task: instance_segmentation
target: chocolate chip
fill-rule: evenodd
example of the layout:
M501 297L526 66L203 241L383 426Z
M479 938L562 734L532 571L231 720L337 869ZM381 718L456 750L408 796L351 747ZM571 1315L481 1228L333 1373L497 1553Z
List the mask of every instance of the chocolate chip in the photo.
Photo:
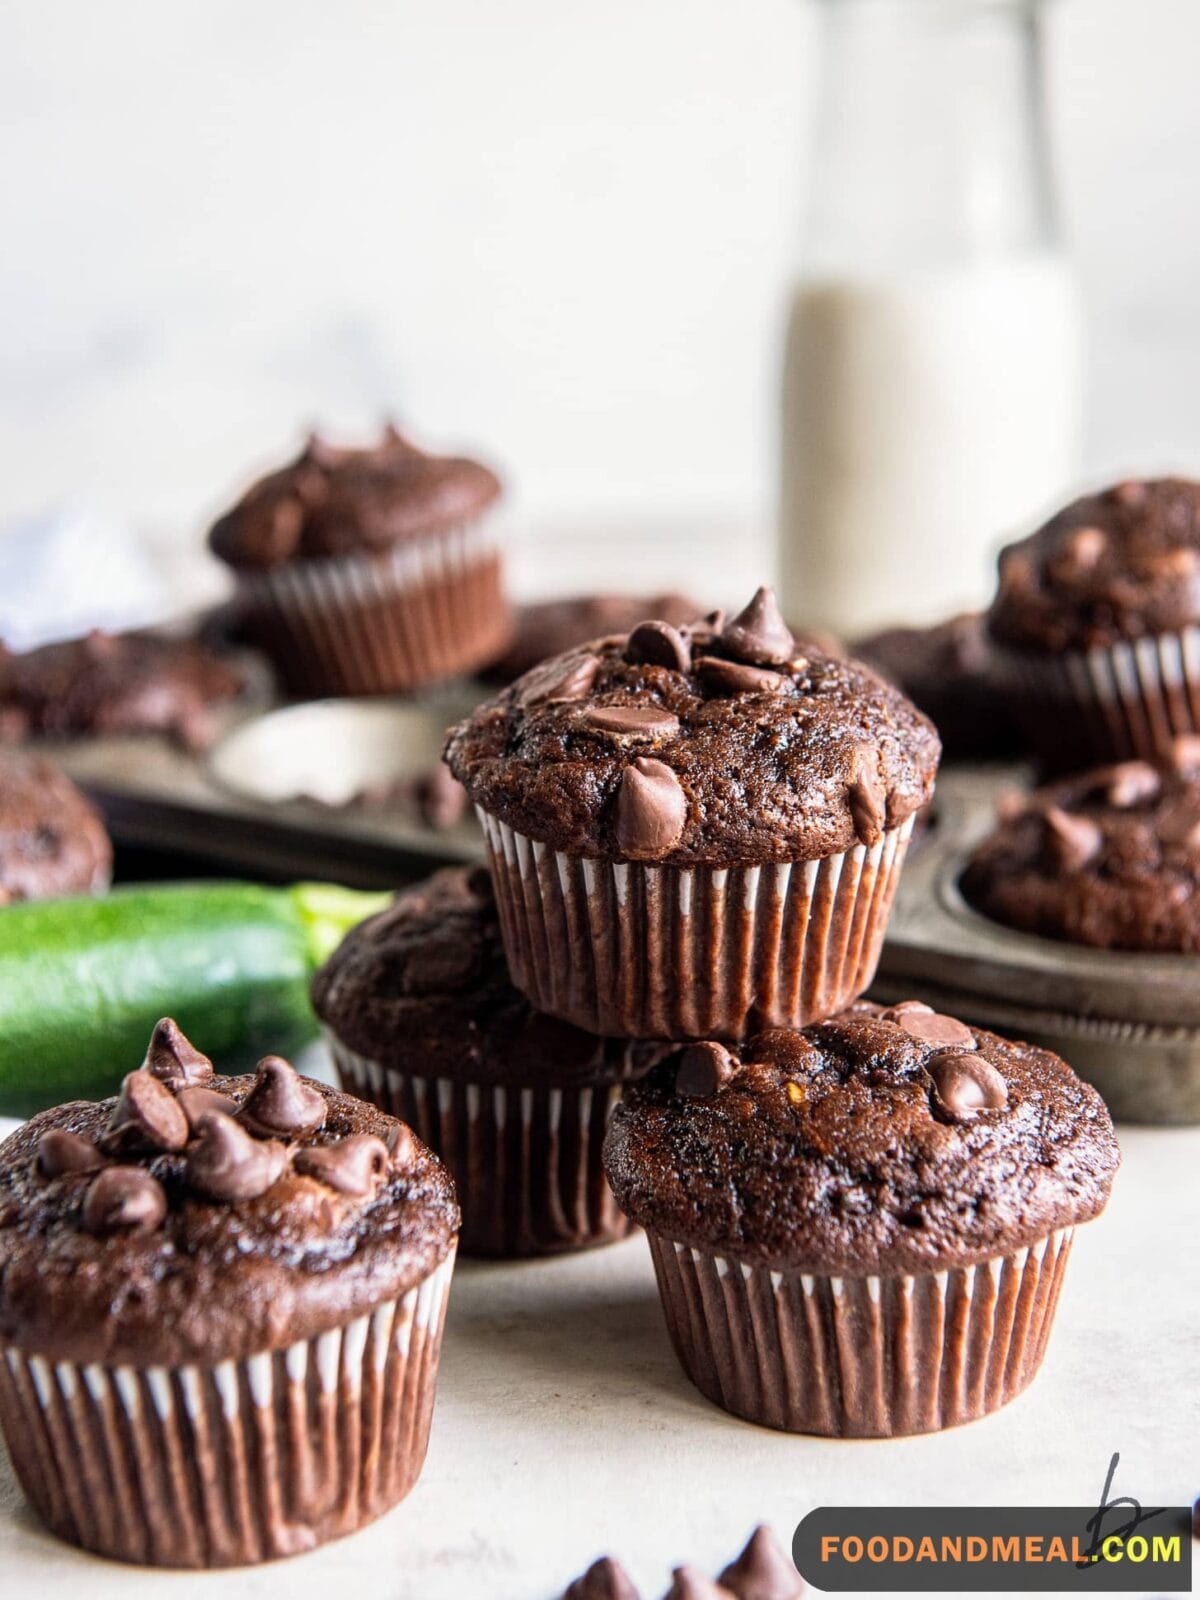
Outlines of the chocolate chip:
M674 1568L673 1581L663 1600L734 1600L729 1590L715 1583L691 1565Z
M196 1128L197 1139L187 1153L185 1175L191 1188L210 1199L227 1202L251 1200L265 1193L283 1173L287 1159L286 1148L279 1142L256 1140L231 1117L215 1112L209 1112L198 1117Z
M785 666L795 654L795 641L780 612L774 590L768 587L760 587L748 605L722 629L720 638L724 651L735 659L759 666Z
M998 820L1003 823L1012 823L1031 809L1031 796L1026 792L1016 788L1006 788L999 793L995 800L995 809Z
M1056 572L1065 578L1080 577L1094 569L1106 550L1108 542L1107 536L1101 528L1090 526L1074 528L1066 537L1055 563Z
M467 812L469 802L466 791L445 765L440 763L417 780L416 793L418 809L425 824L436 831L443 831L457 825Z
M584 719L587 725L595 730L624 737L660 739L674 736L679 730L678 717L660 707L622 706L599 706L587 710Z
M173 1019L168 1017L162 1019L155 1025L142 1067L174 1092L186 1086L205 1083L215 1075L211 1060L194 1047Z
M177 1103L187 1119L189 1129L194 1132L200 1117L208 1113L223 1114L232 1117L236 1116L238 1109L237 1103L227 1095L205 1087L196 1086L182 1089L176 1097Z
M675 847L682 835L688 816L687 798L676 774L664 762L640 756L624 769L617 795L615 825L616 844L621 856L633 860L659 860Z
M596 1561L583 1576L571 1583L563 1595L562 1600L640 1600L639 1593L620 1564L607 1555Z
M325 1123L327 1107L325 1098L317 1088L303 1079L287 1061L277 1056L268 1056L258 1063L255 1083L238 1112L239 1121L252 1132L267 1136L275 1135L292 1137L315 1131Z
M1132 760L1114 765L1104 770L1104 793L1109 804L1122 808L1131 807L1143 801L1154 798L1161 791L1162 779L1156 768L1146 761Z
M676 1093L688 1098L707 1098L717 1094L735 1076L737 1069L730 1051L719 1042L705 1041L689 1045L682 1051L676 1071L675 1082Z
M1056 806L1049 806L1042 814L1044 851L1050 870L1062 873L1070 873L1081 869L1094 859L1103 846L1104 838L1101 828L1091 819L1069 813Z
M771 1530L763 1524L755 1529L739 1557L722 1571L718 1581L739 1600L797 1600L804 1594L804 1583L790 1558L785 1554Z
M84 1198L81 1217L83 1226L88 1232L99 1235L123 1231L149 1232L159 1228L166 1214L166 1195L160 1183L149 1173L138 1167L112 1166L103 1170L93 1181Z
M681 672L687 671L691 660L691 646L678 629L665 621L650 620L640 624L631 631L624 652L624 659L631 664L643 663Z
M1130 509L1136 508L1144 503L1147 495L1147 486L1143 480L1126 480L1114 486L1109 492L1112 499L1123 508Z
M977 1049L974 1033L967 1025L955 1018L936 1012L911 1010L901 1013L897 1019L898 1025L912 1038L923 1044L941 1046L952 1046L967 1050Z
M599 659L593 655L587 655L572 664L564 665L556 659L531 670L522 681L524 685L520 694L520 703L524 708L552 702L569 702L581 699L592 690L600 665Z
M934 1084L939 1108L953 1122L971 1121L982 1110L1002 1110L1007 1104L1008 1095L1006 1082L997 1068L980 1055L948 1050L934 1054L925 1064Z
M170 1089L148 1069L140 1068L125 1077L108 1126L100 1139L101 1148L110 1153L141 1150L180 1151L187 1144L189 1130L187 1120Z
M1200 734L1191 733L1176 736L1171 742L1170 752L1173 766L1181 773L1191 773L1200 771Z
M415 1165L417 1158L418 1146L416 1137L409 1125L397 1120L388 1130L384 1140L393 1170L399 1172L407 1171Z
M769 669L709 656L701 656L694 663L694 669L707 692L719 696L730 696L747 693L779 693L789 680L782 674Z
M349 1197L359 1199L372 1197L389 1170L391 1160L387 1146L383 1140L373 1135L355 1135L327 1145L303 1147L296 1151L294 1159L295 1170L316 1179L336 1191Z
M886 816L886 795L876 775L864 765L847 789L847 801L858 839L866 846L873 846L882 837Z
M92 1141L63 1129L53 1128L45 1131L37 1142L36 1169L43 1178L51 1179L66 1175L94 1172L107 1165L105 1158Z
M880 1020L888 1022L898 1022L903 1016L911 1014L932 1015L935 1009L923 1001L910 999L893 1004L882 1012Z

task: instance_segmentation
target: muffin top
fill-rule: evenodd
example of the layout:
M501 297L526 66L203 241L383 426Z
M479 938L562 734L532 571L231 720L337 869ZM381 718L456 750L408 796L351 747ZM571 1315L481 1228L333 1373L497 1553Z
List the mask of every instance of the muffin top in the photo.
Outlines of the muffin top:
M1200 621L1200 482L1172 478L1126 482L1074 501L1031 536L1002 550L999 562L999 588L989 613L989 628L995 640L1037 652L1090 649L1175 629Z
M599 1038L535 1010L512 985L504 955L490 878L484 869L448 868L398 895L390 908L356 926L313 978L312 1002L318 1016L343 1044L374 1062L415 1075L518 1086L563 1086L615 1082L647 1068L662 1055L662 1046Z
M81 638L47 645L22 654L5 654L0 646L0 738L16 740L39 736L59 738L161 733L192 749L209 743L216 732L215 709L235 699L245 688L243 673L196 641L139 632L116 634L95 631Z
M657 617L679 628L696 618L703 608L685 595L669 592L648 597L619 593L601 593L558 598L528 604L517 608L514 635L504 655L488 667L481 676L497 684L508 684L548 658L560 655L599 637L631 630L644 618Z
M12 752L0 756L0 906L13 902L99 892L108 885L112 861L112 847L99 813L61 769L42 757Z
M896 690L856 663L797 646L769 589L760 589L745 610L729 621L719 612L680 630L658 619L553 658L526 674L452 730L445 757L475 803L522 834L576 856L652 862L683 867L816 859L862 844L872 845L929 801L941 745L931 724Z
M433 456L424 452L389 425L376 446L344 449L312 436L295 462L259 480L211 528L208 541L215 556L236 569L269 569L293 560L377 553L402 542L449 531L478 517L500 495L500 482L488 468L470 459Z
M31 1119L0 1145L0 1339L55 1360L133 1364L216 1363L305 1340L404 1295L448 1255L460 1223L453 1185L444 1167L404 1124L363 1102L302 1077L277 1056L264 1059L256 1076L220 1077L168 1019L157 1026L144 1065L124 1080L120 1097L61 1105Z
M616 1106L605 1145L605 1166L619 1205L634 1221L675 1241L773 1268L827 1274L919 1273L970 1264L1032 1244L1052 1231L1087 1220L1103 1208L1119 1158L1110 1118L1100 1096L1055 1055L982 1032L912 1001L886 1009L866 1002L802 1031L769 1030L736 1051L712 1042L679 1048Z
M1005 699L992 675L991 652L983 618L979 613L966 613L930 627L893 627L860 640L851 647L851 653L901 689L935 724L947 758L998 759L1019 753L1020 742Z
M978 909L999 922L1045 937L1104 948L1164 953L1200 951L1200 736L1177 737L1169 755L1154 763L1132 760L1073 775L1030 794L1004 797L996 830L974 851L961 880L964 896Z

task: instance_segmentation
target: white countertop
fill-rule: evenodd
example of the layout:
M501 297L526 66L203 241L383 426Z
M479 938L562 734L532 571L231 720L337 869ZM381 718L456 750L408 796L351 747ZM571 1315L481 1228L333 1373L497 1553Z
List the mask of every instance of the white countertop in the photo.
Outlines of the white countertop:
M652 1600L666 1590L671 1566L686 1559L715 1572L736 1552L756 1521L767 1520L787 1543L798 1520L817 1504L1096 1504L1112 1451L1122 1452L1116 1486L1147 1504L1182 1504L1200 1493L1200 1277L1195 1231L1200 1129L1121 1129L1125 1162L1108 1213L1078 1233L1045 1366L1031 1389L998 1415L948 1433L907 1440L839 1442L784 1435L735 1421L700 1397L680 1374L666 1337L643 1239L570 1258L523 1265L459 1263L450 1302L438 1403L427 1467L406 1503L355 1537L285 1563L212 1575L173 1574L122 1567L80 1554L45 1533L28 1510L0 1452L0 1595L11 1600L69 1591L96 1600L141 1600L168 1594L181 1600L258 1600L286 1590L289 1600L319 1600L355 1590L388 1600L550 1600L599 1553L616 1553Z

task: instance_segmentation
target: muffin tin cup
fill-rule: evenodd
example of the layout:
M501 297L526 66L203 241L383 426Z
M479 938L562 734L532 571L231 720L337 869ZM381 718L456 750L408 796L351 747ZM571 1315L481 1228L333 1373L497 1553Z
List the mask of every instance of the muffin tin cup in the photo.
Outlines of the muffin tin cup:
M913 826L911 817L868 849L863 846L818 860L756 866L674 868L572 857L526 837L479 808L489 856L505 948L514 981L536 1007L600 1035L650 1039L740 1038L753 1029L770 1026L799 1027L841 1008L865 991L875 973L893 896Z
M375 556L357 555L293 561L275 569L240 575L238 596L247 634L270 655L290 691L303 695L362 695L406 691L474 669L495 657L508 641L512 622L502 583L502 561L493 537L487 527L472 527L401 545Z
M17 1476L44 1522L63 1539L110 1558L154 1566L208 1568L254 1563L301 1552L361 1527L406 1496L420 1472L428 1442L447 1296L455 1257L453 1251L430 1275L395 1303L309 1340L213 1366L115 1366L54 1362L12 1346L0 1351L0 1420Z
M1074 1231L1068 1227L1018 1251L967 1267L919 1275L839 1277L770 1270L685 1246L660 1235L648 1234L668 1331L685 1373L707 1398L736 1416L783 1431L838 1437L891 1437L936 1431L981 1417L1002 1406L1028 1386L1041 1364Z
M1032 745L1055 771L1133 757L1150 758L1167 750L1175 735L1200 732L1200 627L1192 626L1090 650L1044 655L1012 649L997 652L997 670L1011 694Z
M621 1081L565 1087L491 1085L407 1074L360 1055L326 1033L343 1089L404 1120L446 1164L454 1178L463 1215L460 1247L464 1254L488 1257L527 1258L592 1247L618 1241L636 1230L617 1206L602 1170L601 1151L609 1117L621 1093ZM634 1075L631 1053L627 1052L627 1078Z

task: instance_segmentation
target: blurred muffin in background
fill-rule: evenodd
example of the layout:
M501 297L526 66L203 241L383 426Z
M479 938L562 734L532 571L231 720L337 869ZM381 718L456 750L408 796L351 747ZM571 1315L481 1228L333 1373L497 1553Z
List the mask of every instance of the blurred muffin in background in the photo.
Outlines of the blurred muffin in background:
M375 446L343 449L313 436L295 461L255 483L209 531L210 549L238 575L239 633L268 653L288 689L298 695L367 695L411 690L473 670L498 654L508 641L512 621L503 590L501 557L488 513L501 494L501 483L488 468L470 459L430 456L389 425Z
M112 859L111 844L98 811L62 771L46 758L10 751L0 757L0 907L15 902L103 892L110 882Z
M896 685L936 724L948 759L979 760L1014 758L1022 753L1021 740L1006 701L994 678L984 617L970 612L928 628L894 627L861 639L851 646L849 651Z
M625 593L606 592L559 597L523 605L517 608L513 636L506 650L481 673L485 680L500 685L510 683L545 660L610 634L627 633L648 618L660 619L678 628L700 617L705 607L685 594L673 592L644 596Z
M219 712L234 701L246 688L243 671L195 640L140 632L117 634L94 631L81 638L49 644L21 654L0 654L0 740L96 737L153 733L165 735L187 748L203 748L218 731Z

